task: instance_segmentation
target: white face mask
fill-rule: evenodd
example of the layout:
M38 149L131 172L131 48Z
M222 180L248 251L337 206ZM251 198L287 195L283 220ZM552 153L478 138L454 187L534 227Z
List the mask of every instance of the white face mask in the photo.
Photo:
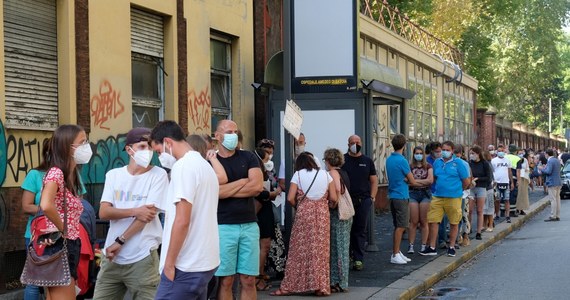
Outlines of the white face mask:
M296 145L295 148L295 155L297 156L301 153L305 151L305 146L303 145Z
M134 160L137 165L142 167L145 168L149 166L150 162L152 159L153 154L151 150L147 150L149 149L135 151L132 147L130 147L135 153L135 154L131 156Z
M274 167L274 163L270 160L268 162L264 163L264 168L265 166L266 171L273 171Z
M270 162L271 161L273 157L273 154L270 154L269 157Z
M90 160L92 156L92 150L90 144L87 143L82 145L75 148L74 156L73 157L75 161L76 164L87 164Z
M176 159L172 154L172 149L169 149L170 154L168 153L166 153L166 146L167 145L163 144L163 150L159 157L159 160L163 168L172 169L173 165L176 163Z

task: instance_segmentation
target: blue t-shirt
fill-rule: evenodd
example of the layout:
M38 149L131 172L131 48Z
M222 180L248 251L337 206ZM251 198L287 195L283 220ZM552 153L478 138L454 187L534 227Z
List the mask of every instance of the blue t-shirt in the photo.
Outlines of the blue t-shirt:
M446 162L441 158L435 160L433 167L435 180L435 191L433 195L438 197L453 198L461 198L463 194L463 189L462 180L469 177L469 171L466 163L460 159L453 156L453 158Z
M390 199L409 199L409 189L408 184L404 180L411 171L408 162L401 153L394 152L386 159L386 169L388 177L388 195Z
M35 194L34 202L35 206L40 204L42 185L43 187L43 178L46 172L37 170L33 168L27 175L24 180L22 184L21 188L34 194ZM30 228L31 222L34 216L29 216L24 237L27 238L31 238L31 233Z

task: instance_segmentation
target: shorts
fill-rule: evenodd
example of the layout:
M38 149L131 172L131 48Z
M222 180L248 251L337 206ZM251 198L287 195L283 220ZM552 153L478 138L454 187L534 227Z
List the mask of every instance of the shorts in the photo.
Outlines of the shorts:
M407 228L409 225L409 213L408 215L409 199L390 199L390 207L393 220L393 224L395 228Z
M485 191L487 192L487 196L485 202L483 210L483 214L486 215L493 215L494 213L495 204L494 201L494 190L492 189Z
M475 198L485 198L487 194L487 192L486 188L482 187L473 187L475 188L471 188L470 193L471 191L470 195Z
M78 276L77 271L80 255L81 246L81 242L79 238L75 240L67 239L67 245L68 259L71 277L77 280ZM45 248L43 255L49 255L53 254L62 249L63 245L63 239L61 238L53 245L49 246Z
M431 202L431 192L428 187L428 189L412 189L408 192L410 197L409 202L421 203L424 202L428 203Z
M508 183L497 183L498 200L502 202L505 201L509 201L510 199L510 188Z
M208 295L208 285L215 272L216 269L202 272L184 272L175 268L175 273L173 282L162 273L160 277L160 283L156 292L155 300L180 299L193 299L206 300Z
M259 275L259 259L260 251L259 242L260 236L259 225L255 222L240 224L218 224L220 247L220 257L221 261L218 269L215 274L217 276L230 276L237 273L245 275L255 276Z
M151 250L146 257L136 262L125 264L117 264L104 257L101 262L101 266L98 275L93 297L93 299L107 299L122 298L128 290L137 292L134 298L141 299L154 299L160 279L158 271L159 267L159 261L158 250ZM139 279L144 277L144 281Z
M433 196L428 213L428 223L441 223L444 213L448 216L449 223L453 225L457 225L461 221L462 215L462 198L445 198L441 197Z

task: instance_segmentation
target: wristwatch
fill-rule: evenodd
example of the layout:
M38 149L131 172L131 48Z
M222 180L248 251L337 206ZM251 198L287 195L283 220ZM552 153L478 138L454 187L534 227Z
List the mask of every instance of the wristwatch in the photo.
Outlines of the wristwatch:
M125 235L122 235L118 237L115 239L115 243L116 241L119 245L123 246L126 240L127 239L123 236Z

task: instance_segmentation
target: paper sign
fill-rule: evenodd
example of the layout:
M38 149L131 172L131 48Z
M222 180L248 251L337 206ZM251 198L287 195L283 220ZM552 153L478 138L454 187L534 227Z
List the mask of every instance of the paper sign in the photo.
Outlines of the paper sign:
M299 138L301 132L301 128L303 121L303 115L300 107L296 104L295 104L293 100L287 100L286 105L283 122L283 125L286 130L297 139Z

